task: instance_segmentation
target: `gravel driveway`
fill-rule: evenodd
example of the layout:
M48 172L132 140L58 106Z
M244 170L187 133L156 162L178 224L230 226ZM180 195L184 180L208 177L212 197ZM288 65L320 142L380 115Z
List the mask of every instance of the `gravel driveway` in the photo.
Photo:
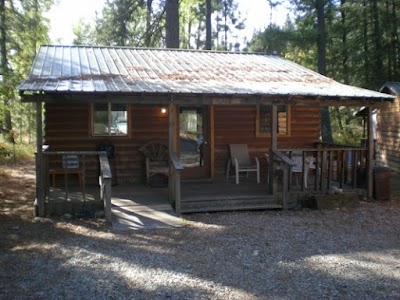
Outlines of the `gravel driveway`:
M270 211L187 215L186 227L125 232L113 232L101 223L81 220L69 221L24 218L16 222L5 216L0 223L0 299L241 299L400 299L400 200L390 202L372 203L363 202L360 207L353 210L315 211Z

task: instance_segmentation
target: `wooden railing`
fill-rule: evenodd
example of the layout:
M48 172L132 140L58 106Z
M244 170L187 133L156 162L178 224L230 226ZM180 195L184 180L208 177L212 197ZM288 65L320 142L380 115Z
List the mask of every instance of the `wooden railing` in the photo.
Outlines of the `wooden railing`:
M181 175L180 173L184 168L176 154L176 153L169 151L169 180L168 182L169 186L169 200L171 204L175 209L175 211L179 216L181 213Z
M36 184L44 191L42 201L40 201L41 205L44 205L44 198L48 201L56 200L60 200L60 193L57 193L57 199L51 199L52 196L50 192L50 186L55 184L57 175L64 175L64 180L63 189L64 195L62 198L67 202L76 184L69 179L71 174L76 174L78 179L84 204L87 197L87 164L89 160L91 165L98 159L99 163L99 174L100 198L103 202L106 221L111 223L111 185L112 175L106 152L92 151L42 151L42 173L41 182ZM61 165L62 157L69 155L77 156L79 159L79 168L73 169L63 168ZM53 166L55 161L59 166Z
M301 155L303 164L302 171L301 190L311 189L315 191L319 191L324 193L333 188L348 189L355 189L359 187L366 188L367 178L368 155L367 154L368 149L364 147L357 147L338 146L334 147L312 148L292 149L279 149L280 152L288 153L284 157L292 158L294 154ZM293 189L291 172L289 172L288 181L288 190L291 191ZM306 187L304 177L307 172L312 172L314 176L307 176L310 186Z

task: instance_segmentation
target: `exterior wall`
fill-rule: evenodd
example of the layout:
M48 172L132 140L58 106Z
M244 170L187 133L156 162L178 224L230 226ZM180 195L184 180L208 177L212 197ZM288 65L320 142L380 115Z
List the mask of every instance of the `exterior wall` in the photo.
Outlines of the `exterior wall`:
M116 174L119 182L143 182L145 174L143 156L137 149L149 140L161 140L168 141L168 118L167 114L161 114L161 106L141 105L128 105L128 114L129 118L128 123L129 136L110 136L94 137L91 133L91 106L88 104L47 104L45 108L45 143L49 145L49 151L95 151L100 142L107 140L111 141L115 147L116 158L109 161L113 172L114 179ZM87 162L87 175L92 183L97 180L98 172L98 161L94 160ZM117 173L114 172L117 167Z
M244 106L224 106L215 106L214 114L215 122L215 173L217 177L223 176L226 171L226 166L229 159L229 144L248 144L250 155L259 157L261 168L264 170L267 162L264 154L270 150L271 144L270 137L256 137L256 106L252 105ZM308 148L313 147L315 142L320 138L320 115L318 107L305 107L293 106L291 109L291 135L278 137L278 148Z
M389 103L378 111L377 121L376 164L380 166L390 167L393 171L400 172L400 126L399 122L400 118L400 97L399 96L393 103Z
M145 177L144 162L144 156L137 150L140 146L151 140L161 140L168 141L168 114L161 114L161 105L128 105L128 136L93 137L91 133L91 106L87 104L45 104L45 143L49 145L49 151L95 151L99 143L105 140L109 140L114 144L117 156L110 162L114 177L117 168L117 178L119 182L143 182ZM252 156L258 155L264 171L266 162L264 154L270 150L270 137L256 137L256 105L215 105L214 110L214 153L215 157L214 168L216 177L224 176L229 155L229 144L236 143L247 143ZM292 106L291 111L291 135L278 138L278 148L291 148L312 147L315 141L319 139L320 133L320 116L318 107L304 107ZM98 162L94 158L86 164L88 182L96 182L98 174Z

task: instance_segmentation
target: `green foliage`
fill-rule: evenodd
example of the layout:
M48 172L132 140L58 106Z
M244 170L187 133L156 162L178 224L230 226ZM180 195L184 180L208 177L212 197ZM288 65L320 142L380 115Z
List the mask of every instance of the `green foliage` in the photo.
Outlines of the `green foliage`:
M165 1L141 0L111 0L106 2L105 6L96 19L94 26L88 23L80 22L74 29L75 38L74 43L80 45L111 45L139 47L165 47ZM213 42L211 48L221 50L232 50L240 45L231 41L234 31L244 29L244 22L237 8L237 0L212 0L212 7L213 25L212 32ZM179 5L180 47L188 49L203 49L205 45L205 17L206 13L205 6L205 1L189 0L180 0Z
M34 154L36 150L35 145L23 144L18 143L14 144L4 141L0 141L0 165L8 164L16 162L21 163L34 161Z
M22 1L10 0L6 0L3 8L4 16L0 21L0 28L6 29L1 32L0 40L3 46L0 50L2 59L1 61L3 78L0 84L0 121L0 130L4 133L8 133L11 129L20 131L20 141L27 136L29 143L33 141L32 137L35 131L34 110L31 104L21 103L16 88L19 83L27 76L39 45L48 43L48 21L43 16L43 12L47 11L53 3L53 0L28 0Z

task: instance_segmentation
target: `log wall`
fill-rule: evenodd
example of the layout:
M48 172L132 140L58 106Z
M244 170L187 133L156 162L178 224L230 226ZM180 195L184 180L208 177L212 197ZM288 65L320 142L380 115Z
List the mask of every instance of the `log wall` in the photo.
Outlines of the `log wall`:
M161 113L161 106L141 105L128 105L128 114L129 118L128 125L129 136L92 136L91 131L91 106L88 104L47 104L45 108L45 143L49 145L49 151L94 151L101 142L108 140L114 144L115 148L116 158L110 160L110 165L112 169L114 180L116 179L120 182L144 182L145 175L144 162L144 157L137 149L149 140L163 140L168 143L168 115ZM98 167L98 163L93 161L87 165L88 171L88 176L91 182L97 181Z
M214 114L215 120L215 130L214 134L215 138L215 173L217 177L225 174L227 163L229 159L229 144L247 144L251 156L257 156L260 161L262 170L266 170L267 161L264 154L268 152L271 146L271 142L270 137L256 137L256 106L252 105L244 106L221 106L215 106ZM291 107L291 132L289 136L278 136L278 148L308 148L313 147L315 142L320 138L320 116L318 107Z
M162 140L168 143L168 114L161 114L161 105L128 105L128 136L93 137L91 133L91 104L69 104L45 104L45 143L49 145L49 151L94 151L102 141L109 140L114 144L117 156L110 163L114 178L116 174L119 182L144 182L145 175L143 155L138 151L138 147L151 140ZM229 144L236 143L247 143L252 156L257 155L260 159L263 170L266 164L264 153L268 152L270 148L270 137L256 137L256 105L215 105L214 110L214 173L216 177L224 176L229 155ZM319 139L320 131L320 116L318 107L291 107L291 135L278 138L278 148L299 148L312 147L315 141ZM98 174L98 161L92 161L87 164L89 181L96 182Z

